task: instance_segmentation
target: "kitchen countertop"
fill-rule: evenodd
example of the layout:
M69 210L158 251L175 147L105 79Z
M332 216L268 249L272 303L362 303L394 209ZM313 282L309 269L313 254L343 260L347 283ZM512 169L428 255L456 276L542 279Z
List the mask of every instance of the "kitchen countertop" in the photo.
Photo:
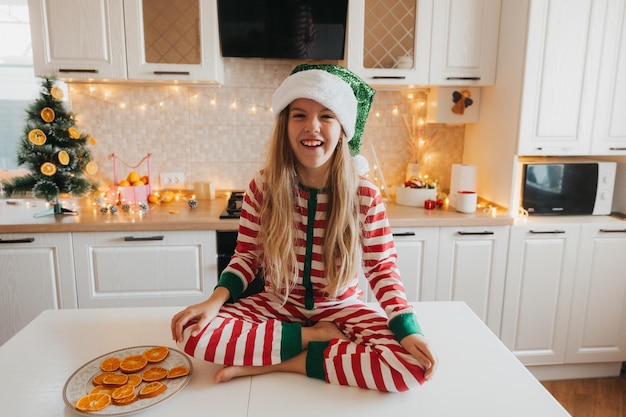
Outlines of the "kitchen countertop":
M102 214L93 199L87 198L62 200L65 208L77 210L78 215L52 215L41 217L33 216L49 208L45 201L32 199L20 199L0 200L0 233L106 232L111 231L179 231L212 230L237 230L238 219L219 219L219 215L225 209L227 202L226 197L219 197L213 200L198 200L197 208L191 209L183 197L174 202L155 205L150 203L148 213L144 214L135 208L126 213L119 207L118 213L114 215L109 212ZM484 212L482 208L471 214L458 213L452 208L445 207L427 210L422 207L403 206L393 203L387 203L387 212L392 227L490 226L512 225L514 220L502 208L494 215Z
M357 416L361 417L419 415L434 417L464 416L469 417L524 417L528 416L569 417L567 412L470 309L464 302L421 302L414 305L422 327L436 350L440 363L432 380L410 391L402 393L389 393L332 385L302 375L282 373L239 378L223 383L214 384L212 377L221 366L192 358L193 369L189 384L172 398L140 413L146 417L176 416L287 417L296 414L303 416ZM84 364L108 352L133 346L162 345L174 348L169 329L170 318L181 308L173 307L148 307L144 308L73 309L45 311L0 348L0 402L3 415L15 417L69 417L78 415L62 401L64 385L73 372ZM120 412L110 408L102 411Z

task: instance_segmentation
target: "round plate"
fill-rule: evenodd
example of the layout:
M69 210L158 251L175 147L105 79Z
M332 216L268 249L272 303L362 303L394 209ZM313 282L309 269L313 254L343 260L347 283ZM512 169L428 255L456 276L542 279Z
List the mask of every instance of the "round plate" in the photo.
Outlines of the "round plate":
M166 379L159 381L168 386L164 393L150 398L141 398L130 404L123 406L111 405L102 410L94 412L83 412L75 408L76 402L94 388L92 380L95 376L103 372L100 368L100 364L106 357L115 356L121 359L131 355L141 355L146 350L157 346L136 346L113 351L98 357L83 365L70 376L64 387L63 398L67 406L80 414L90 416L124 416L150 408L170 398L184 388L190 380L192 368L192 364L187 355L175 349L169 348L169 355L163 361L156 363L149 363L144 370L151 366L158 365L169 370L177 366L187 366L190 371L188 375L172 379ZM142 382L136 389L137 393L146 383ZM136 373L140 374L143 370Z

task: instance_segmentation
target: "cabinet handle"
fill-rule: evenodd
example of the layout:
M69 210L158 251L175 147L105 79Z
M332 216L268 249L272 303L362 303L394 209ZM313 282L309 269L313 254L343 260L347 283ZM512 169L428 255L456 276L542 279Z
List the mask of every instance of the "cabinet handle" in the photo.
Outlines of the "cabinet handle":
M154 71L153 73L156 75L190 75L190 72L188 71Z
M396 233L392 233L392 236L397 237L401 237L414 236L416 235L415 232L400 232Z
M599 232L604 233L626 233L626 229L599 229Z
M5 239L0 239L0 244L22 243L30 243L35 241L35 238L31 237L29 238L15 239L3 240Z
M492 235L495 233L491 231L473 232L458 231L457 234L462 236L477 235Z
M555 229L557 230L540 231L534 230L530 230L529 233L534 234L563 234L566 232L563 230Z
M162 235L157 235L155 236L140 237L128 236L124 237L124 241L130 242L137 241L159 241L164 240L164 236Z
M626 147L610 147L609 150L614 151L626 151Z
M94 74L98 73L98 69L82 69L64 68L60 68L58 71L62 73L90 73Z
M480 81L481 79L481 77L446 77L446 80L455 80L472 81Z
M372 76L372 79L388 79L392 80L395 79L402 80L406 79L406 76Z
M539 151L571 151L575 150L573 148L563 147L536 147L535 149Z

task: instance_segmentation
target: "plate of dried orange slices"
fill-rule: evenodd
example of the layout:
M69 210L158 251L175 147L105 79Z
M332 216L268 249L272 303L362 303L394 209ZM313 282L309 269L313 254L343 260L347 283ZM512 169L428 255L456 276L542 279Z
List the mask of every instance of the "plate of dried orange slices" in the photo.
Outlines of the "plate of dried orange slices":
M190 380L192 365L190 359L180 351L163 346L135 346L114 351L100 356L83 365L71 375L64 386L63 397L66 404L79 414L103 416L124 416L150 408L170 398L184 388Z

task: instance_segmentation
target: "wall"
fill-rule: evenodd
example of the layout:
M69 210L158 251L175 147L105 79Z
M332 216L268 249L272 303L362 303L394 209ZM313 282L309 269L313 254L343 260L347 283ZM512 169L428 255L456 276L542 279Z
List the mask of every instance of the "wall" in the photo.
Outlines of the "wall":
M118 156L118 175L123 178L130 170L137 169L142 175L148 172L146 163L134 168L147 153L151 153L153 184L158 190L158 176L160 172L184 172L188 189L196 181L214 181L218 190L243 189L255 172L263 166L269 139L273 126L273 115L269 110L273 91L296 64L290 61L239 59L225 59L226 82L223 88L196 86L120 84L72 84L69 89L70 103L80 129L91 134L97 141L92 149L94 159L100 166L99 178L106 184L111 184L113 176L112 152ZM408 159L407 148L408 133L401 115L409 116L413 110L418 118L425 117L425 106L418 105L426 99L425 91L378 91L366 127L362 144L362 153L369 159L371 167L375 165L374 151L379 162L388 187L403 182ZM462 163L464 126L435 125L424 126L425 137L437 134L435 138L428 146L421 171L440 181L442 189L449 189L451 163Z

